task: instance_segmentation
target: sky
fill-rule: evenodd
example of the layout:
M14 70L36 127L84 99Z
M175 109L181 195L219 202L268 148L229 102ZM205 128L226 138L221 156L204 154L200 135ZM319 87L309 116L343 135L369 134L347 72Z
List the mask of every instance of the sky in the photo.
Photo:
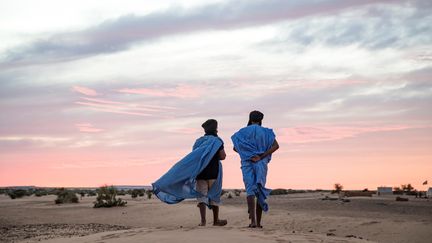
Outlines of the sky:
M339 182L347 189L374 189L379 186L398 186L409 183L423 191L432 182L432 2L427 0L408 1L400 0L301 0L293 1L273 0L145 1L139 0L115 1L1 0L0 8L0 186L34 185L39 186L99 186L104 184L125 185L149 185L189 152L195 140L204 134L200 125L209 118L218 119L220 137L224 140L227 157L223 162L224 173L223 188L243 188L239 156L232 149L231 135L246 125L250 110L261 110L265 115L262 125L273 129L280 146L269 165L267 184L269 188L329 189ZM424 180L430 180L427 186L421 185Z

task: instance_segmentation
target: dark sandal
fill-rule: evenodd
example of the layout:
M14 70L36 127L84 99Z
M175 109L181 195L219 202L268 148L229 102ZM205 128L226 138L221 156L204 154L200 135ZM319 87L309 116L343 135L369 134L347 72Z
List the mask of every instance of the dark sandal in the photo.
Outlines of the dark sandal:
M227 225L227 220L219 220L212 225L214 226L223 226Z

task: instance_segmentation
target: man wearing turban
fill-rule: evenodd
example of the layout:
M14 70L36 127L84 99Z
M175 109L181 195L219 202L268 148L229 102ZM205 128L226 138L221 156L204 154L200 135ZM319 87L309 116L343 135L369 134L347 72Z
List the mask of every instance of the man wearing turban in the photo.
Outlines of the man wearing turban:
M241 129L231 137L234 145L234 150L240 155L241 161L241 168L247 195L247 200L250 223L249 227L255 228L256 227L262 228L261 221L262 215L262 211L268 212L268 205L265 201L269 195L271 190L265 187L267 174L268 164L271 159L272 153L276 151L279 147L272 129L262 127L262 121L264 117L264 114L258 111L252 111L249 115L249 120L247 126Z

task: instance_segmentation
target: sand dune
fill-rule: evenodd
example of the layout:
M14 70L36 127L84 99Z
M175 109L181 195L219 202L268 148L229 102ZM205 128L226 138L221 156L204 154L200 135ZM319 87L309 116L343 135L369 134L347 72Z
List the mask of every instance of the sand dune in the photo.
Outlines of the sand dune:
M224 204L221 208L221 217L228 219L228 225L224 227L208 226L199 228L199 214L194 201L188 201L175 205L167 205L156 199L132 199L128 196L124 197L129 202L127 207L93 209L91 204L95 197L84 197L80 204L54 205L54 196L34 197L12 200L4 196L0 196L0 223L2 241L31 242L190 242L330 242L427 242L432 236L432 201L421 199L412 199L408 202L395 202L393 197L383 198L353 198L347 203L320 200L324 195L320 193L306 193L270 197L269 201L271 209L263 218L264 229L249 229L244 195L224 200ZM212 220L210 211L208 211L208 223Z

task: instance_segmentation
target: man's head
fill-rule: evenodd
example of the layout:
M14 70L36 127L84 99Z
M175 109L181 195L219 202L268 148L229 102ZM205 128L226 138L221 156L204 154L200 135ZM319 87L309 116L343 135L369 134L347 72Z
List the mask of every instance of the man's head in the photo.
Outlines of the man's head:
M202 128L203 128L206 134L216 134L218 132L217 129L218 122L214 119L209 119L202 124Z
M254 124L262 125L262 121L264 117L264 114L259 111L255 110L251 112L250 111L249 117L248 126Z

